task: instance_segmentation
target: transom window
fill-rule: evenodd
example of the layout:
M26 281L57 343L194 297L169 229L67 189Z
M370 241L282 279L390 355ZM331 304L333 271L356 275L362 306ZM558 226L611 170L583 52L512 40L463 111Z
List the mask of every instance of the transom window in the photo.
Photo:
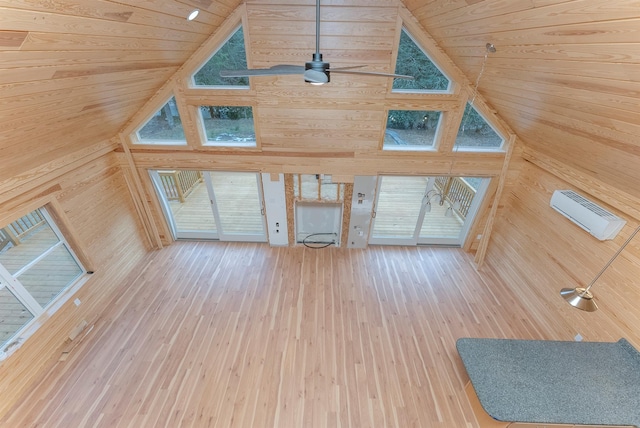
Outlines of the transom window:
M256 147L256 137L254 125L253 111L251 106L200 106L199 110L202 123L206 137L205 145L227 146L234 147Z
M40 208L14 221L0 230L0 351L11 347L11 340L32 320L40 315L66 290L84 274L85 270L45 208Z
M137 144L175 145L186 145L186 139L179 112L176 103L175 98L171 97L166 104L155 113L137 132Z
M400 110L389 110L384 138L383 147L384 150L404 150L409 151L434 150L442 115L440 111Z

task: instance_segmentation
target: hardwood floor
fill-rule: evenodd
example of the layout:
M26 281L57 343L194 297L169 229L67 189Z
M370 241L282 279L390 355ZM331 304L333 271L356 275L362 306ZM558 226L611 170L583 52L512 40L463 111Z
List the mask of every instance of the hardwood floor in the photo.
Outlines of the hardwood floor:
M243 243L177 242L162 250L150 253L120 286L121 294L104 309L104 313L64 362L59 362L0 423L4 427L414 427L471 428L477 425L463 388L468 378L454 346L457 337L492 337L544 338L541 329L521 315L525 312L516 295L504 283L485 284L471 265L471 256L456 248L420 248L374 246L366 250L289 248L271 248L265 244Z

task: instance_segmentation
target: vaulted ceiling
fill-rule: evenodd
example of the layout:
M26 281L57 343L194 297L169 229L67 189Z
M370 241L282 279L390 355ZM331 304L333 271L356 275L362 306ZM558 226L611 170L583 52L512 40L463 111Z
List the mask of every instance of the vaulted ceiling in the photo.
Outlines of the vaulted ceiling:
M375 71L391 71L399 7L408 12L437 45L467 82L476 83L484 59L486 42L494 43L497 51L488 56L477 91L530 150L573 167L640 200L640 5L637 0L382 0L322 0L322 50L334 65L366 65ZM3 154L0 183L54 159L114 138L147 102L218 29L242 2L237 0L203 0L185 1L147 0L0 0L0 149ZM247 0L250 64L257 67L308 61L314 49L314 0ZM355 121L362 120L354 129L326 131L364 139L379 137L379 130L367 128L367 120L383 121L363 113L383 95L385 80L332 80L321 96L338 110L353 109ZM296 100L303 108L314 109L314 99L301 81L289 85L284 77L265 81L262 104ZM290 133L291 144L305 144L305 135ZM192 23L184 18L195 7L202 12ZM286 116L266 118L286 127ZM272 139L281 141L286 133L282 131ZM310 129L311 134L323 133L322 129ZM325 103L324 114L331 114Z

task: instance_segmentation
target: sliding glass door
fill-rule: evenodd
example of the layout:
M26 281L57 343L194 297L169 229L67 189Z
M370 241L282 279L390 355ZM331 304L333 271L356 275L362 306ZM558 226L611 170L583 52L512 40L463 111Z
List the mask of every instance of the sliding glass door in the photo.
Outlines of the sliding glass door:
M266 242L264 207L261 189L260 174L237 172L205 172L207 186L209 187L214 215L218 228L219 239L225 241L254 241Z
M459 246L463 244L478 207L489 183L489 179L461 177L380 176L378 180L377 192L371 236L369 243L374 244L399 245L415 245L419 244Z
M260 175L255 173L172 170L168 171L149 171L172 233L176 239L213 239L227 241L243 241L262 242L266 241L263 201L261 189Z

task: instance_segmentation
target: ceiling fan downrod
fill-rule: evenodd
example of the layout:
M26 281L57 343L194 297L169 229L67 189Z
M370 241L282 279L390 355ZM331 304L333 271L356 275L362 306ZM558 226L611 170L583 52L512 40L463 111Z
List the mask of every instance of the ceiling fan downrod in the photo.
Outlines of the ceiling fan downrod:
M321 85L330 81L329 63L324 62L320 50L320 0L316 0L316 29L315 52L312 57L312 61L305 63L305 72L304 74L305 82L317 85Z

